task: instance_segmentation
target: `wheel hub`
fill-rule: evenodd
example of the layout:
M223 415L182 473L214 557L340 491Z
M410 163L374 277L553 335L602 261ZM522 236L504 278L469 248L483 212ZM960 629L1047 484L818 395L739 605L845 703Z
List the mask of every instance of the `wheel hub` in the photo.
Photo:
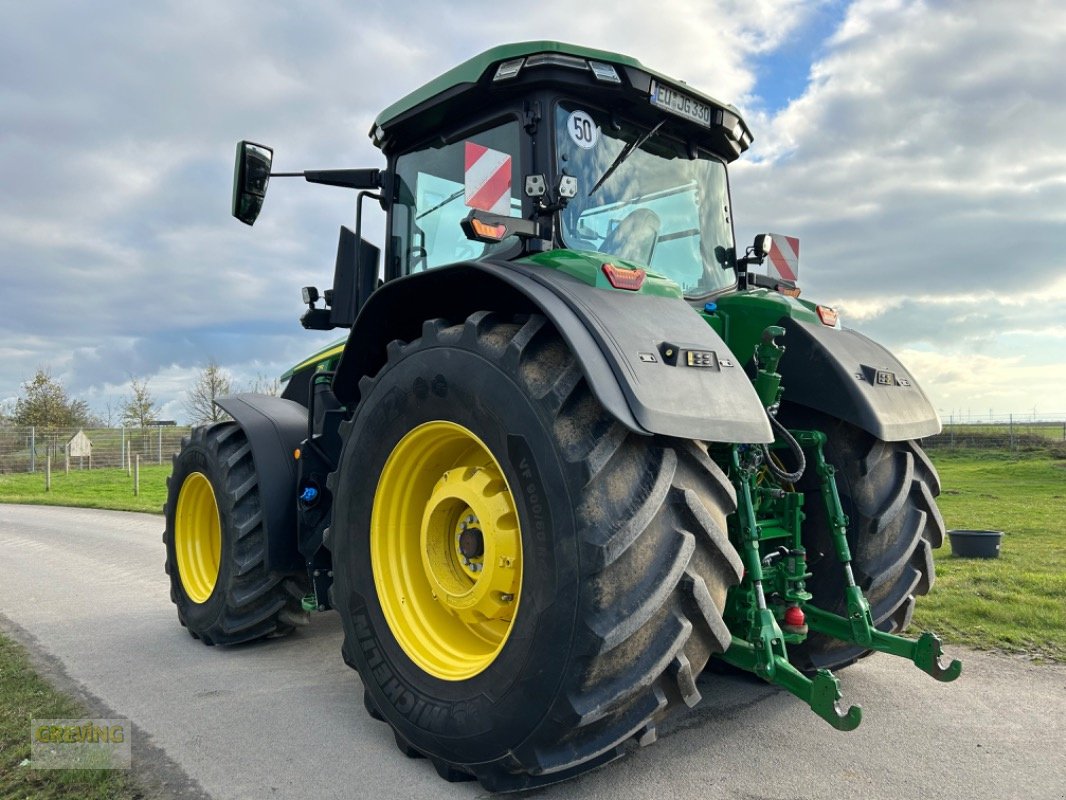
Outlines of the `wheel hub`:
M461 531L458 537L458 545L460 554L467 560L481 557L484 553L484 539L482 531L477 528L470 528Z

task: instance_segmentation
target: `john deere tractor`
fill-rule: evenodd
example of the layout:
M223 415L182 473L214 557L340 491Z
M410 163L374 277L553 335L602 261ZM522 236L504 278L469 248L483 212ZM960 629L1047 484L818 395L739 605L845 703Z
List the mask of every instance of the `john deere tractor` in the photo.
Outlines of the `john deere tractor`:
M233 420L195 429L174 462L166 510L167 569L180 621L203 643L229 645L288 632L314 612L335 609L344 625L343 659L359 673L366 711L390 726L402 753L429 758L445 779L476 779L492 791L519 790L566 779L654 741L662 721L717 691L714 675L698 680L713 657L795 694L836 730L860 724L860 708L844 707L832 672L876 650L903 657L939 681L958 677L960 663L943 664L937 637L903 638L916 598L935 580L931 552L944 538L937 473L917 442L941 429L936 413L910 373L884 348L840 323L834 310L802 298L795 282L758 268L772 248L766 234L738 254L726 168L753 140L737 110L619 54L541 40L494 48L450 70L380 113L370 133L386 168L271 173L272 149L247 141L237 145L233 215L250 226L260 212L269 177L290 176L357 191L354 230L341 227L332 289L303 289L305 329L345 329L345 338L290 370L282 397L240 394L218 401ZM383 256L360 232L365 201L377 202L388 217Z

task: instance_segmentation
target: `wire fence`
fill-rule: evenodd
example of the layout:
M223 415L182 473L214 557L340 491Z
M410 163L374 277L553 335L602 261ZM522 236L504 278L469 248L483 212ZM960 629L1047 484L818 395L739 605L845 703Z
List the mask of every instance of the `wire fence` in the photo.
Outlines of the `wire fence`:
M81 470L107 468L130 468L138 455L142 464L169 464L172 455L179 451L183 439L191 429L185 426L157 425L141 428L46 429L0 425L0 473L44 471L49 460L53 470Z
M0 473L44 471L46 463L50 458L53 469L77 470L107 468L130 468L138 454L142 464L166 464L180 449L183 438L189 435L188 426L156 425L143 428L45 429L0 424ZM925 438L922 444L928 449L1001 449L1013 452L1040 450L1061 451L1066 458L1066 412L1057 414L1011 413L996 415L969 415L951 414L943 418L943 431L938 435Z
M925 438L922 442L927 449L999 449L1011 452L1038 451L1048 450L1066 455L1066 413L1050 414L1039 414L1031 412L994 415L967 415L951 414L942 419L943 429L939 435Z

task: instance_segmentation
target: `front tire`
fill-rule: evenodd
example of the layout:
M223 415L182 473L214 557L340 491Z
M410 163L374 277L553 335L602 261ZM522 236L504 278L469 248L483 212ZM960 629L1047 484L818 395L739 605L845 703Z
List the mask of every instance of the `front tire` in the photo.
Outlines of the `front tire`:
M576 360L551 325L539 316L508 318L479 311L460 325L428 320L420 340L390 345L386 367L360 384L361 403L348 427L338 470L329 478L335 504L328 540L334 558L334 602L344 622L344 659L362 675L367 709L388 721L404 754L428 756L444 778L476 777L490 791L518 790L560 781L620 756L628 742L650 743L661 719L700 700L695 680L712 653L723 651L731 639L721 616L727 589L739 581L741 562L727 539L725 517L735 509L734 490L700 444L635 435L608 415L589 390ZM461 539L472 517L480 527L484 548ZM482 589L495 594L490 603L477 600Z
M305 588L299 577L285 577L266 571L265 558L267 544L255 468L248 438L237 422L225 422L194 429L173 461L172 475L167 479L168 497L164 508L166 527L162 538L166 547L165 572L170 576L171 594L182 626L207 645L233 644L287 633L309 619L299 604Z

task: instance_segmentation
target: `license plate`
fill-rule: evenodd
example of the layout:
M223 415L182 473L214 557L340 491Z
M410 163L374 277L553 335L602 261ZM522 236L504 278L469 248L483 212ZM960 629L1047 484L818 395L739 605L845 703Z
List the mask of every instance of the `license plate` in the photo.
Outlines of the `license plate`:
M710 106L669 86L660 84L653 81L651 89L650 102L666 111L706 127L711 127L712 111Z

